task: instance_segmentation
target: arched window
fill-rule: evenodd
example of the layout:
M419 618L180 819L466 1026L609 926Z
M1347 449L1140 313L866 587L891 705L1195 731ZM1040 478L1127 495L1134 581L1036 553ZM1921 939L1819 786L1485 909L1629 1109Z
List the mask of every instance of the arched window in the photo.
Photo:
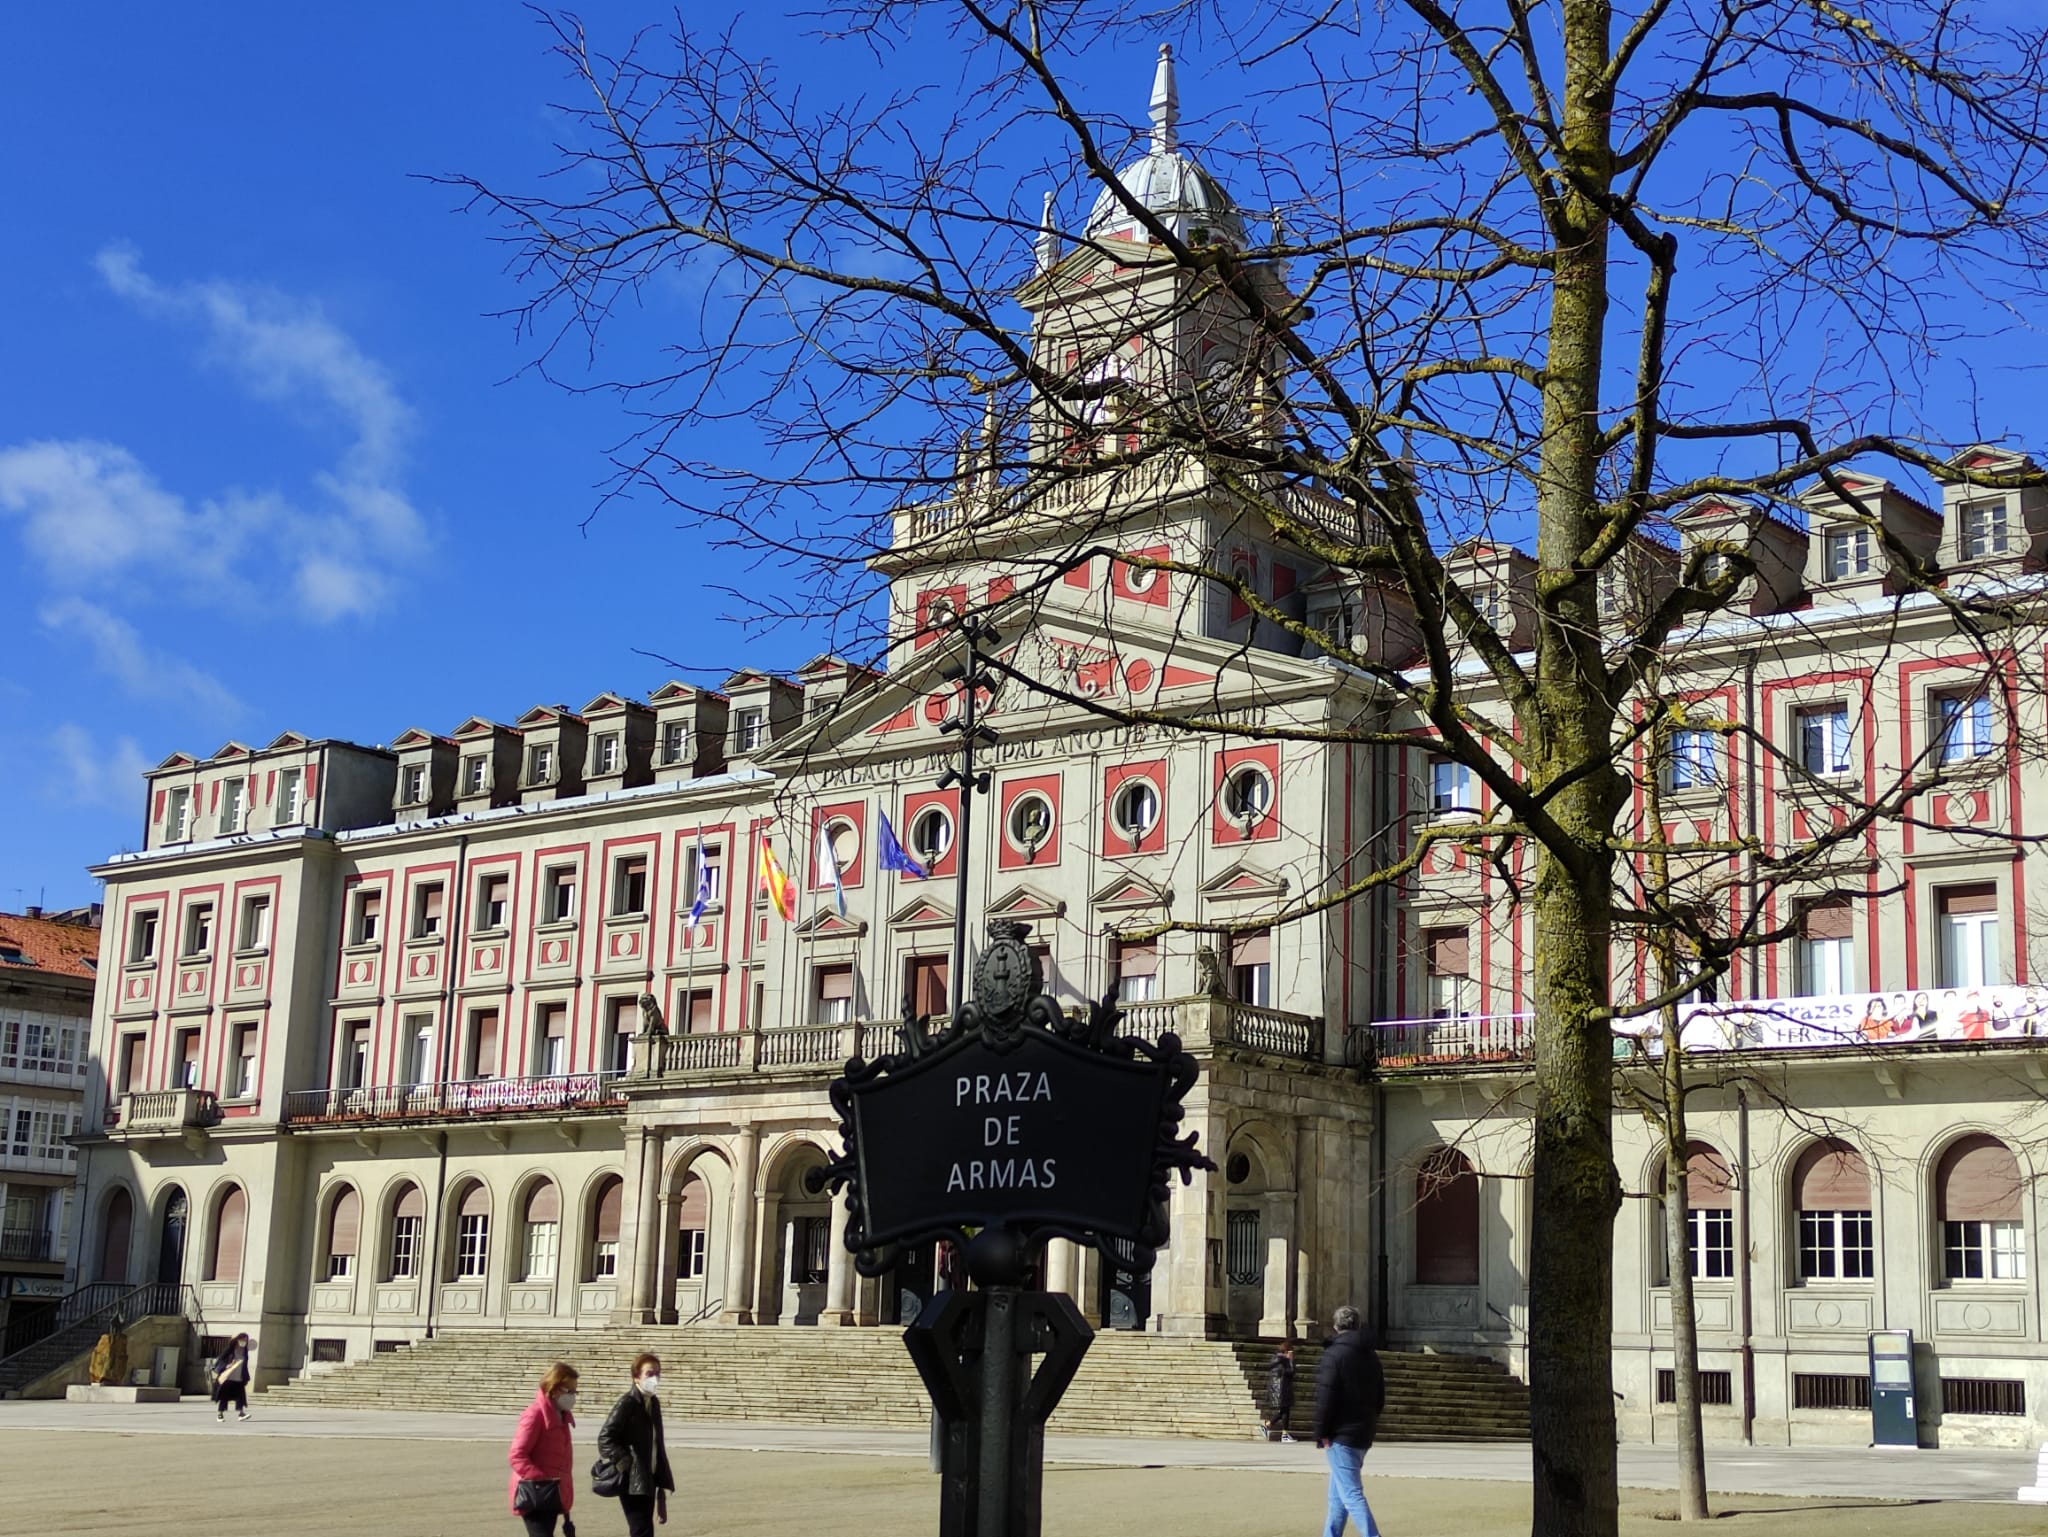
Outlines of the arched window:
M361 1202L358 1191L348 1186L335 1199L329 1211L325 1273L329 1280L345 1279L353 1274L360 1241L361 1217Z
M188 1201L182 1189L173 1186L165 1198L161 1223L156 1281L160 1284L178 1284L184 1281L184 1264L188 1214Z
M1703 1142L1690 1143L1687 1164L1687 1249L1690 1275L1704 1279L1728 1279L1734 1275L1733 1183L1727 1163L1715 1149ZM1669 1284L1666 1274L1665 1209L1662 1197L1665 1181L1665 1167L1661 1160L1656 1169L1656 1221L1658 1250L1653 1271L1662 1278L1656 1284Z
M1416 1283L1426 1285L1477 1285L1479 1280L1479 1180L1468 1159L1454 1148L1440 1147L1424 1158L1417 1172L1415 1215Z
M473 1182L462 1192L457 1207L453 1277L456 1281L481 1281L486 1275L489 1249L490 1207L488 1190L479 1182Z
M1796 1163L1793 1180L1799 1229L1799 1274L1802 1280L1868 1280L1874 1275L1873 1222L1869 1175L1861 1156L1845 1142L1833 1138L1808 1147Z
M393 1207L388 1277L393 1280L413 1279L418 1277L424 1219L424 1197L420 1186L409 1182L403 1186Z
M237 1186L230 1189L217 1206L206 1279L223 1282L240 1281L247 1220L246 1194Z
M551 1181L541 1180L527 1191L522 1225L524 1233L522 1279L529 1281L552 1280L556 1275L559 1238L560 1199L558 1186Z
M1994 1137L1980 1134L1962 1138L1944 1153L1937 1172L1937 1203L1942 1232L1944 1278L1949 1281L2019 1281L2026 1276L2021 1170L2011 1149Z
M96 1279L104 1283L122 1283L128 1279L133 1223L133 1200L125 1188L116 1188L107 1202L101 1236L100 1258Z
M606 1179L600 1188L594 1206L592 1239L589 1273L592 1280L615 1278L618 1274L618 1267L623 1198L623 1180L615 1175Z

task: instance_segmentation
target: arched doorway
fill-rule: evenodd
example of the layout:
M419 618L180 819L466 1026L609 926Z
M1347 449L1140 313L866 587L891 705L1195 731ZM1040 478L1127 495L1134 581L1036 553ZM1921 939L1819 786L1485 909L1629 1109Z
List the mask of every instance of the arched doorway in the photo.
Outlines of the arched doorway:
M828 1274L833 1261L830 1238L831 1204L828 1197L810 1192L805 1185L805 1174L826 1162L824 1153L815 1144L804 1142L790 1145L775 1161L763 1200L763 1221L774 1241L762 1247L776 1259L770 1283L762 1289L764 1302L775 1311L760 1321L814 1326L825 1308Z
M165 1199L161 1227L159 1251L155 1279L159 1284L177 1284L182 1282L188 1219L188 1202L182 1189L173 1187Z
M104 1283L127 1283L129 1272L134 1209L132 1198L126 1188L116 1188L106 1203L102 1230L96 1281Z

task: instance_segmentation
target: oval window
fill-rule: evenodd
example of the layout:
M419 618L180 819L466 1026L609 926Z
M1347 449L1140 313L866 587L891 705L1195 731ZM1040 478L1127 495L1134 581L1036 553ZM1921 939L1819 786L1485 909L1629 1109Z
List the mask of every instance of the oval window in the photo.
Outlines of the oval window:
M1115 827L1135 843L1143 839L1159 822L1160 801L1157 789L1149 780L1131 778L1118 789L1113 805L1112 815Z
M928 806L917 814L912 822L910 832L912 850L920 862L929 865L943 859L952 848L954 836L953 823L949 814L940 806Z
M1051 838L1053 826L1052 808L1046 797L1034 793L1021 796L1012 804L1008 818L1008 831L1013 842L1028 853L1034 852Z
M1235 770L1225 782L1225 807L1227 815L1234 821L1248 824L1258 821L1272 804L1272 782L1264 770L1256 765L1244 765Z

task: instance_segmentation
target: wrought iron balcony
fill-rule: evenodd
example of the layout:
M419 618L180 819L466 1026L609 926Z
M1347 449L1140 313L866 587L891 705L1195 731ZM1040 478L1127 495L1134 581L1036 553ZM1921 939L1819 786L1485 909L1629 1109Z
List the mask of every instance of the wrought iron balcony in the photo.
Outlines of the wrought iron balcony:
M622 1109L621 1073L605 1072L516 1078L488 1078L447 1083L296 1090L285 1095L285 1121L287 1125L355 1124L556 1114L569 1110Z
M20 1262L49 1262L52 1258L52 1239L47 1231L30 1229L0 1231L0 1260Z
M130 1093L121 1097L116 1123L122 1130L131 1134L179 1134L216 1125L220 1119L217 1095L190 1087Z

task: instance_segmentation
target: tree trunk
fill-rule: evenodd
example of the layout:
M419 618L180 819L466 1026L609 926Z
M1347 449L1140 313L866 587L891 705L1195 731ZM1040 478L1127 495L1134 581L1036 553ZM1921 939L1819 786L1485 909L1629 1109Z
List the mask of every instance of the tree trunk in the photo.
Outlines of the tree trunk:
M1673 1005L1663 1010L1662 1110L1666 1259L1671 1314L1675 1409L1678 1429L1678 1514L1683 1521L1708 1519L1696 1323L1688 1225L1688 1136L1684 1098L1684 1073L1677 1008Z

